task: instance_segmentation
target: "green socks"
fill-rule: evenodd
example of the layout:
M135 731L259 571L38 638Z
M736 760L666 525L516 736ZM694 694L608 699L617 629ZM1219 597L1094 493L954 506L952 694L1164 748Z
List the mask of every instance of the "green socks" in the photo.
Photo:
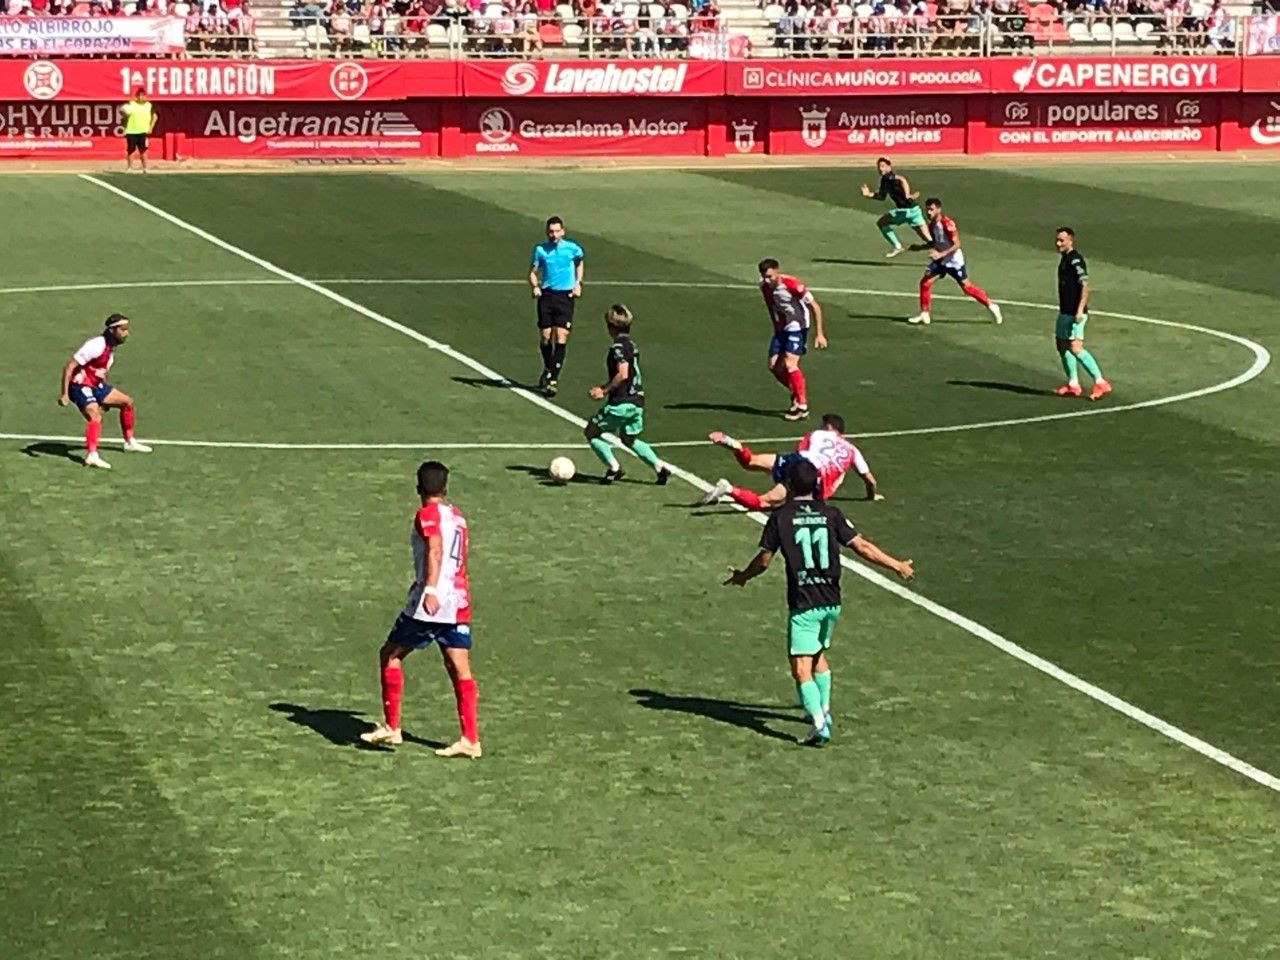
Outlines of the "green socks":
M618 464L616 459L613 454L611 445L602 437L596 437L589 440L589 444L591 448L596 455L606 467L612 470L618 468Z
M879 228L886 241L895 249L900 249L902 245L898 240L891 226L886 225Z
M1082 350L1077 356L1078 361L1095 381L1103 379L1100 368L1096 361L1087 350Z
M655 470L659 469L659 459L652 447L642 440L636 439L631 443L630 448L637 456L642 461Z
M1060 355L1061 361L1069 383L1074 384L1078 383L1078 372L1076 355L1069 350L1065 350Z
M813 674L813 679L819 690L821 707L825 714L830 712L831 692L832 679L831 674L829 670L825 672Z
M815 681L811 680L799 684L799 690L804 709L811 718L816 728L825 725L825 712L822 706L822 698L818 685Z

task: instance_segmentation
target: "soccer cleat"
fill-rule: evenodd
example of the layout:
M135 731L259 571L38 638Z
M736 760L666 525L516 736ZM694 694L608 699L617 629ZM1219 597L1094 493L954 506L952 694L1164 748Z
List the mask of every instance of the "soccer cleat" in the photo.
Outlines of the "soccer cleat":
M931 317L929 311L922 311L921 313L908 318L906 322L913 325L929 325L931 322Z
M549 371L544 368L539 376L538 383L538 389L545 389L546 385L551 379L551 375Z
M729 495L733 488L733 484L726 479L720 478L711 489L707 491L699 501L699 505L709 505L717 502L723 497Z
M660 486L664 486L668 483L672 473L671 469L663 465L657 472L655 483Z
M1055 395L1062 397L1078 397L1082 395L1082 389L1079 384L1069 383L1061 386L1055 390Z
M394 729L383 723L379 723L374 729L360 734L360 740L365 743L375 745L395 746L403 744L403 735L399 729Z
M128 452L145 453L152 453L152 447L133 438L124 440L123 449Z
M111 467L96 451L87 454L83 461L83 465L87 467L101 469L111 469Z
M893 259L905 252L905 247L899 246L895 247L885 255L885 259Z
M601 484L609 485L621 479L625 476L625 472L620 467L616 468L607 469L601 480Z
M1095 401L1103 397L1112 392L1112 385L1105 379L1100 379L1095 382L1088 399L1091 401Z
M803 406L795 405L784 415L784 419L791 421L797 421L805 419L809 416L809 410L807 406Z
M988 308L997 326L1003 323L1003 316L1001 308L997 303L991 302Z
M550 397L556 396L558 388L558 382L554 379L548 379L543 389L545 396Z
M742 449L742 443L729 435L719 431L709 434L709 439L712 443L723 446L735 451Z
M463 736L452 744L435 750L435 754L440 757L463 757L474 760L483 756L480 742L472 742Z
M820 728L814 727L808 736L801 743L805 746L820 747L825 745L831 741L831 727L829 719L824 719L824 725Z

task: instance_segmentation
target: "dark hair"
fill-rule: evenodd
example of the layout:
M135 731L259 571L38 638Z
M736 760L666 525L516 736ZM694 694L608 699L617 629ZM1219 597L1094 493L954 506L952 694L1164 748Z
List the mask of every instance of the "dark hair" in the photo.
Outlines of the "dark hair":
M757 268L762 276L768 269L778 269L780 265L778 261L773 258L767 258L760 261Z
M128 322L128 318L120 313L113 313L108 316L104 322L105 329L110 329L114 327Z
M145 94L145 87L139 86L134 91L134 96L136 97Z
M787 469L786 476L786 484L792 496L804 496L816 494L818 480L817 469L814 464L806 459L800 458L790 464Z
M442 495L447 490L449 470L441 461L424 461L417 470L417 486L420 494L428 496Z
M548 218L545 225L548 229L553 225L559 225L563 227L564 223L562 219L558 216L553 216Z
M842 435L845 431L845 422L842 416L832 413L822 414L821 422L823 426L829 427Z
M925 207L934 206L940 208L942 207L942 203L940 199L936 197L927 197L925 203Z
M892 161L888 157L882 156L877 159L877 165L881 163L892 166Z
M1061 226L1056 229L1055 233L1064 233L1073 238L1074 238L1075 234L1074 230L1070 227L1066 226Z

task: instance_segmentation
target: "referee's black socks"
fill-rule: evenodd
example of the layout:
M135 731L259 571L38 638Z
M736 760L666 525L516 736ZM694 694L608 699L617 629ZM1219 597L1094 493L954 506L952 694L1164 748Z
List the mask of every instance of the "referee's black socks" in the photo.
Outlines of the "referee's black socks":
M553 381L558 379L564 363L567 344L563 342L557 342L552 344L552 362L550 368Z
M554 341L540 343L540 349L544 371L549 378L554 378L555 374L555 366L554 353L556 345Z

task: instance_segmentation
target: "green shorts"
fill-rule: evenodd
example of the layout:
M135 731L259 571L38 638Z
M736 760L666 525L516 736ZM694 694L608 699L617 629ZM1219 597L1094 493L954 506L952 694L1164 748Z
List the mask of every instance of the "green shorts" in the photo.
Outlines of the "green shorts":
M1078 322L1073 314L1059 313L1056 320L1055 331L1055 338L1061 340L1084 340L1084 332L1088 317L1087 311Z
M919 205L909 207L892 209L887 212L888 223L893 226L899 226L922 227L926 225L923 213Z
M841 611L839 605L813 608L802 611L792 611L789 616L788 625L788 651L790 656L813 656L829 648L833 632Z
M632 403L620 403L618 404L604 404L591 419L591 423L603 431L612 433L618 436L639 436L644 430L644 408Z

